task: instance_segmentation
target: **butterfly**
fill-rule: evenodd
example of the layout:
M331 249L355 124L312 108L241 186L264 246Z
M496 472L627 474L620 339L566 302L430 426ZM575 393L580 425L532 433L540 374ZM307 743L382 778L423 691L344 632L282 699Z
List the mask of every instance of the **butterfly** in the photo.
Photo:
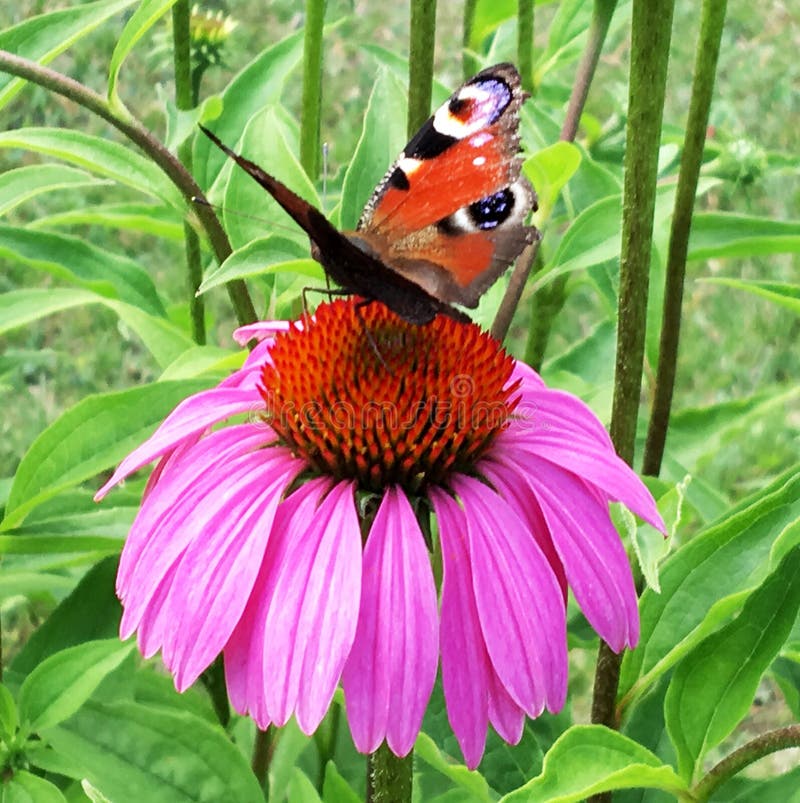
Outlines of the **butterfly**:
M421 127L383 177L365 207L355 231L340 232L322 213L256 164L231 150L203 125L199 128L222 150L267 191L310 237L312 255L344 293L362 296L364 303L381 302L402 318L413 324L428 324L439 312L462 322L471 319L453 305L476 308L480 297L538 235L536 227L524 225L529 211L537 209L534 189L521 172L519 113L527 94L521 88L520 76L513 64L503 63L484 69L466 82Z

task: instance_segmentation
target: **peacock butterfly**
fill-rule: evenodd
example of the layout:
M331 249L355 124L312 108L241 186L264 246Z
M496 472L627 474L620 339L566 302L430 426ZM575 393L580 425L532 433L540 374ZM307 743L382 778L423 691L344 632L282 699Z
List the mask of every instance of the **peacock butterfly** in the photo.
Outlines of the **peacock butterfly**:
M519 110L527 95L522 89L519 75L514 65L503 63L484 69L462 85L415 134L373 192L354 232L340 232L316 209L260 167L230 149L205 127L199 126L210 139L274 197L279 204L310 236L312 255L341 290L364 297L366 303L378 300L410 323L425 324L441 313L462 321L470 319L452 304L476 308L479 298L538 235L536 228L523 225L528 212L537 207L533 186L521 175L519 136Z

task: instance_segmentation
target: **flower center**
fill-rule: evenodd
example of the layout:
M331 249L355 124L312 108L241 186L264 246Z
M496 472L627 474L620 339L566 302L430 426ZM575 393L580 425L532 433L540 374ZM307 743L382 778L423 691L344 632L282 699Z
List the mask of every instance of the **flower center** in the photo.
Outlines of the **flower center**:
M378 491L395 482L413 493L430 484L442 484L451 471L468 471L485 451L495 435L505 427L518 399L511 399L518 383L506 387L513 368L513 360L492 337L473 324L463 324L441 315L424 327L408 323L377 302L358 307L356 298L321 304L313 317L277 336L271 351L272 364L264 365L262 392L270 424L282 442L308 461L315 471L342 479L356 479L361 489Z

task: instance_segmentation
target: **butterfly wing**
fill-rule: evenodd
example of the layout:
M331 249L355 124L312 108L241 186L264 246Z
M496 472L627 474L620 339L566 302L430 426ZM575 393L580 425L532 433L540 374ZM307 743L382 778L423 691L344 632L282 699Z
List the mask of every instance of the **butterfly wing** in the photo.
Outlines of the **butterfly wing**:
M527 180L520 176L519 135L519 111L525 96L517 70L509 63L484 69L458 89L420 129L393 164L367 204L359 222L357 234L384 263L410 279L442 302L476 306L479 297L536 236L535 228L523 226L526 215L535 204L535 193Z

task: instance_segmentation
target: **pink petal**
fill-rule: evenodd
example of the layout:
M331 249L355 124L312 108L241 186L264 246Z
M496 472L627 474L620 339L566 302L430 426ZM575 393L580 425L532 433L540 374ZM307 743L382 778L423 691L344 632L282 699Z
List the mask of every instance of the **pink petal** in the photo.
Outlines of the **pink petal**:
M433 488L430 493L439 529L444 568L441 601L440 643L443 687L449 722L458 741L467 766L471 769L477 767L483 754L488 724L488 707L490 676L494 674L485 646L473 590L473 580L466 534L467 526L464 512L447 493Z
M490 676L489 697L489 719L494 728L504 741L513 745L518 743L522 737L524 729L525 713L513 700L495 672L493 671Z
M565 609L560 589L548 561L521 520L501 497L477 480L456 474L450 483L461 499L466 516L474 590L483 636L494 669L515 703L532 717L538 716L545 705L552 711L559 709L565 700L567 665Z
M561 434L553 432L539 432L530 437L506 431L496 440L496 452L511 457L530 474L534 469L528 467L529 457L540 458L569 471L600 489L612 500L621 502L646 521L664 533L665 525L658 512L653 497L633 470L610 449L585 440L565 439Z
M233 332L233 336L236 342L242 346L246 346L249 341L253 339L260 341L267 339L273 339L275 335L281 332L288 331L291 326L290 321L279 320L274 321L260 321L239 327Z
M281 517L282 526L277 522L266 561L269 565L271 598L264 628L270 637L270 647L264 654L264 675L266 679L266 702L271 720L280 726L296 711L299 727L307 734L314 732L327 712L355 637L361 591L361 538L352 482L342 482L333 488L310 518L296 513ZM281 507L287 509L291 496Z
M619 536L610 519L606 502L578 477L539 458L529 456L521 475L536 496L553 535L554 542L564 565L569 583L581 608L594 629L616 651L637 645L639 631L637 598L629 563Z
M523 388L527 388L536 389L545 387L544 382L537 372L525 363L521 361L515 361L511 376L508 384L521 380Z
M124 459L111 478L95 495L95 501L102 499L111 488L127 476L180 444L182 440L195 436L217 422L236 414L264 408L259 392L254 389L225 389L215 388L192 395L180 403L164 421L152 436Z
M278 503L285 489L304 464L292 458L283 449L260 449L228 461L223 471L212 471L197 484L201 499L189 495L176 506L174 527L182 534L187 531L191 537L174 538L186 544L171 560L149 559L154 568L152 576L132 585L125 600L124 630L135 627L140 619L147 634L145 649L150 653L157 642L162 645L164 663L174 673L177 689L182 690L191 684L221 650L241 615L255 580ZM150 593L159 577L173 576L168 594L154 607Z
M391 750L398 756L406 755L414 744L435 679L438 655L438 630L436 590L425 541L410 505L403 492L393 486L386 491L373 523L364 552L361 601L357 633L350 657L344 668L343 681L349 723L356 748L362 752L372 752L386 739Z
M561 560L553 543L550 532L537 501L525 483L519 483L519 471L491 458L492 454L490 449L488 459L480 460L476 467L492 484L527 526L548 561L561 589L565 604L567 597L567 579Z

